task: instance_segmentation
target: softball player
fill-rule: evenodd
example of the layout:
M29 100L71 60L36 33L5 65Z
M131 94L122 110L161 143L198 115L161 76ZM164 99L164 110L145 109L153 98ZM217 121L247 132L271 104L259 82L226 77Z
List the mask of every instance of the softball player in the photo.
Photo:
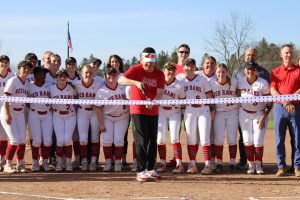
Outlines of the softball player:
M26 172L25 164L24 159L26 139L25 119L23 109L26 103L13 103L5 102L1 109L1 122L8 136L10 143L8 146L6 154L6 164L4 168L4 172L9 173L16 172L12 165L12 162L15 152L17 152L17 163L16 170L21 173ZM4 89L4 95L7 96L23 97L27 97L28 91L26 85L26 77L30 72L33 67L28 61L21 61L18 65L19 72L18 75L13 77L8 80Z
M217 63L216 59L212 56L206 56L203 63L203 70L195 72L202 76L211 83L216 81L217 78L215 73L216 71L216 63ZM211 168L213 171L216 170L215 157L216 157L215 152L216 152L216 148L214 143L215 137L213 125L213 120L210 134L211 150Z
M53 126L52 117L52 113L50 110L50 104L30 103L30 109L28 117L28 122L30 134L32 138L31 149L32 147L32 160L33 158L32 168L31 168L33 172L40 170L40 166L38 161L39 149L41 146L41 156L43 161L42 166L45 171L50 171L48 164L48 160L52 143L52 134ZM44 68L40 67L36 67L33 69L34 81L29 83L28 84L28 96L34 98L50 98L50 91L49 87L45 83L45 79L47 71L49 71Z
M237 150L237 134L236 136L238 125L238 110L239 104L226 103L228 104L216 104L215 108L216 110L213 123L213 127L215 136L214 138L215 150L215 154L217 159L216 172L220 172L222 169L223 146L224 142L225 132L227 129L227 142L229 146L229 153L230 157L229 170L234 170L236 154ZM236 97L237 84L237 80L233 78L230 79L228 76L228 70L225 64L222 63L217 65L216 72L217 80L210 82L213 93L214 98L221 98Z
M26 77L28 83L29 82L30 82L34 80L34 75L32 73L34 68L37 66L38 62L38 57L33 53L29 53L25 55L25 60L29 61L33 67L33 69L32 69L30 74Z
M102 84L104 84L105 80L102 77L98 76L99 70L100 72L100 67L102 63L102 61L100 59L96 58L95 58L91 60L90 66L92 67L93 73L93 77L94 79Z
M53 125L57 140L56 154L57 158L56 171L62 171L63 167L63 163L62 159L65 154L66 160L66 171L73 171L71 160L72 156L72 136L75 128L76 122L76 115L74 105L70 104L52 104L53 114ZM74 99L76 95L76 92L71 85L67 83L67 74L66 70L62 69L56 72L57 78L57 84L50 87L50 97L57 99Z
M74 85L74 83L81 79L81 78L77 71L77 62L75 58L73 57L69 57L65 60L65 64L68 75L67 81L73 85ZM73 146L74 156L75 158L72 164L74 169L78 169L80 165L80 146L78 129L76 124L72 139L73 141ZM75 105L75 110L76 114L78 110L78 106L76 105Z
M128 106L124 105L106 105L96 104L96 111L99 122L100 127L100 131L103 132L103 148L105 159L105 165L103 169L106 172L111 170L112 162L112 144L114 144L115 152L115 160L114 171L119 173L122 169L121 159L123 155L124 141L124 136L126 131L128 127L129 115L129 110ZM114 68L109 68L105 74L106 80L106 84L99 89L96 95L96 99L111 100L126 99L125 90L125 86L119 85L116 80L117 72Z
M195 160L197 151L197 129L199 132L201 145L202 145L204 155L205 165L204 169L200 172L203 174L211 174L212 172L210 166L210 140L211 118L210 107L206 105L196 104L186 105L186 107L184 115L184 119L187 135L188 155L189 153L190 162L189 167L187 171L189 173L194 173L198 172ZM196 73L195 75L196 63L194 59L189 58L185 62L184 70L186 71L186 77L187 78L183 79L186 96L187 99L194 99L213 98L211 88L209 83L206 79Z
M52 85L56 84L56 73L59 69L61 65L61 57L57 54L51 54L50 59L50 65L48 71L49 69L49 73L46 74L46 83L48 86L52 86Z
M272 107L272 103L258 102L251 103L241 103L241 106L239 110L239 121L242 131L244 142L244 146L248 161L249 167L247 174L254 174L256 169L256 174L264 174L262 167L263 147L264 137L267 124L267 115L270 111ZM252 62L247 62L245 65L245 70L246 76L242 77L238 79L238 93L242 97L254 97L259 96L270 95L269 85L267 81L257 76L256 65Z
M92 105L79 105L79 108L77 112L77 125L79 134L80 148L80 152L82 160L82 166L81 170L86 171L89 169L91 171L96 171L96 162L100 146L99 135L99 126L97 116L95 110ZM85 65L82 69L82 80L74 82L75 89L77 90L80 99L94 99L98 90L99 90L102 85L98 82L93 80L92 77L93 72L89 65ZM88 167L87 155L87 151L88 137L89 126L91 126L91 131L92 153L91 162Z
M3 96L4 92L4 88L8 79L12 77L14 75L10 72L8 72L9 64L10 60L8 56L4 55L1 55L0 58L0 95ZM0 124L0 170L1 172L4 168L5 162L5 156L8 143L8 138L6 133L1 123ZM3 104L2 102L1 102L0 103L1 108Z
M158 145L158 151L160 158L160 164L158 168L157 167L157 172L164 172L166 168L166 135L168 126L169 126L171 142L173 149L176 161L176 168L172 171L175 173L182 173L184 170L182 163L182 151L179 132L180 132L181 115L181 111L180 107L176 106L169 105L159 106L158 129L157 143ZM163 97L162 99L164 100L185 99L185 94L183 84L182 82L175 78L175 74L176 68L175 64L171 63L166 63L164 66L164 72L166 84Z

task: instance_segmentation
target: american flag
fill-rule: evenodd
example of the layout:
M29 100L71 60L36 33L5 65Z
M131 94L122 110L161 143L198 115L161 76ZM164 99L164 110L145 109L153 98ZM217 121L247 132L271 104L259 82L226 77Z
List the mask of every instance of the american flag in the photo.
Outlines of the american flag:
M72 43L70 33L68 29L68 48L71 49L71 53L73 50Z

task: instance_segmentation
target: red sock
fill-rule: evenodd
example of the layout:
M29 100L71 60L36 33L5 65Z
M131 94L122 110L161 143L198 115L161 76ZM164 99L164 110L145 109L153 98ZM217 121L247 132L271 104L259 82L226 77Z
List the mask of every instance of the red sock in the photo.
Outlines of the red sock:
M191 160L195 160L196 159L197 149L197 145L187 145L188 153L190 161Z
M92 143L92 151L91 156L94 157L99 157L100 149L100 143Z
M263 146L261 147L255 147L255 160L258 161L262 161L263 155Z
M176 159L178 159L182 160L182 148L181 143L176 143L172 145L173 147L174 155Z
M123 154L124 146L116 146L114 147L115 149L115 160L121 160L123 156Z
M39 147L36 147L32 145L31 147L32 155L32 159L34 160L38 160L39 152Z
M7 148L6 156L6 160L10 160L10 162L13 158L17 148L17 146L9 144Z
M87 145L80 145L80 154L82 159L87 158ZM74 151L75 153L75 150Z
M214 149L215 155L214 157L212 156L211 158L214 158L215 157L220 160L222 160L223 154L223 145L214 145Z
M43 158L43 153L44 145L42 141L39 151L39 156Z
M104 156L105 156L105 160L113 158L112 157L112 146L103 146Z
M16 149L17 155L17 160L23 160L24 159L25 149L25 144L19 144L17 147L17 151Z
M250 161L254 161L254 146L252 145L248 146L244 145L245 152L248 160Z
M237 145L229 145L229 151L230 159L235 159L236 158L237 150Z
M65 146L63 147L64 155L67 157L65 158L70 158L71 160L72 156L72 145L67 145L69 146Z
M6 140L0 140L0 154L1 156L5 156L8 143L8 141Z
M204 146L202 147L203 151L204 159L206 161L210 161L211 159L211 154L210 156L211 151L211 147L209 146Z
M158 145L158 151L160 159L165 160L166 160L166 145Z
M64 151L63 147L57 146L56 149L56 153L57 157L63 157L64 153Z
M51 149L51 146L44 146L43 144L42 149L42 156L41 157L45 160L47 160L49 157Z

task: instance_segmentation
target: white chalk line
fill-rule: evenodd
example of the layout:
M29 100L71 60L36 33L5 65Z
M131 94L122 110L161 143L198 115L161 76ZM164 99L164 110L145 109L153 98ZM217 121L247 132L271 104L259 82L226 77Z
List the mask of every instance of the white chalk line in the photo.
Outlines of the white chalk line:
M268 199L291 199L295 200L296 199L300 199L300 196L290 196L280 197L276 197L272 196L274 197L250 197L246 199L253 200Z
M0 195L12 195L26 197L24 196L30 197L34 197L48 199L68 200L112 200L114 199L102 198L82 198L64 197L51 196L43 195L26 194L24 193L10 192L0 191ZM163 199L176 199L183 200L187 200L190 198L182 197L139 197L135 198L129 198L135 200L140 200ZM121 198L114 198L117 199L123 199Z

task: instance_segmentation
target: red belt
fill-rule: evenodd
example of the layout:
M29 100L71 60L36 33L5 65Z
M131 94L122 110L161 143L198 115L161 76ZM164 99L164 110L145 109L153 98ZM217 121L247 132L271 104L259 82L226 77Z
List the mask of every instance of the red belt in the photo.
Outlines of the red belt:
M178 107L162 107L163 109L168 110L172 110L173 108L176 109Z
M93 109L93 107L85 107L84 109L87 111L92 111ZM80 109L82 109L82 106L79 106Z
M14 111L22 111L23 108L13 108Z
M47 111L36 111L38 114L43 115L45 115L49 112ZM31 109L34 113L35 111L35 110L36 109Z
M207 105L195 104L191 104L191 106L196 108L199 107L205 106Z
M247 110L243 108L244 111L248 113L253 114L257 113L259 111L253 111Z
M70 114L69 113L69 111L59 111L59 114L64 115Z

